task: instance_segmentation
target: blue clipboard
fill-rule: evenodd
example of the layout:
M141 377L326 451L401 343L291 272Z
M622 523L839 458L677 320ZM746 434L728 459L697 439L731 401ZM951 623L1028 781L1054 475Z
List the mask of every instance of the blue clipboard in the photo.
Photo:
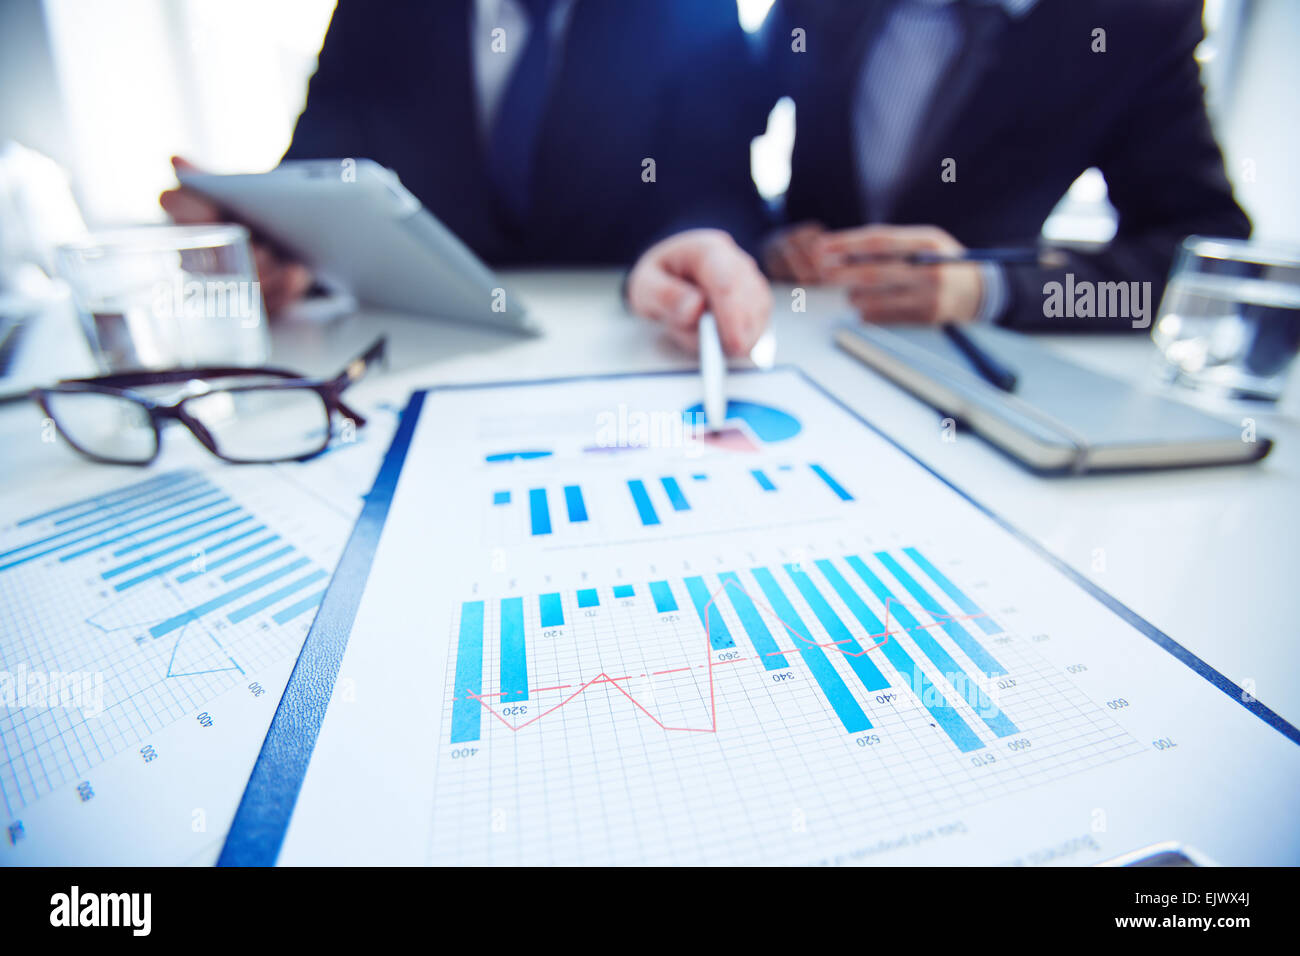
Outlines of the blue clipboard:
M659 371L443 386L413 393L402 415L396 432L300 652L261 749L218 860L218 866L270 866L276 863L329 703L387 516L426 397L433 392L526 385L530 386L651 376L698 375L694 372ZM1126 622L1277 731L1300 746L1300 730L1243 689L948 480L799 369L781 365L785 371L793 371L816 390L978 509ZM764 374L755 369L731 374Z

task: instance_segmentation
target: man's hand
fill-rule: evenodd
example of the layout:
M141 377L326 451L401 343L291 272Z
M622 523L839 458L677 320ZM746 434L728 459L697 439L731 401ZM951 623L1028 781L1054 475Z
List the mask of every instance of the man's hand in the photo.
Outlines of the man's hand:
M697 228L679 233L659 242L644 253L629 274L626 293L630 310L662 323L675 342L688 349L698 348L698 322L705 310L714 313L724 350L731 356L746 356L768 326L772 305L771 290L752 257L743 251L725 231Z
M805 222L773 233L763 245L762 252L763 265L768 275L776 280L801 284L815 284L823 281L816 257L816 243L827 232L819 222Z
M312 284L312 275L304 265L284 258L265 243L252 241L252 249L262 294L268 313L275 314L302 296ZM181 186L164 192L160 196L160 204L174 222L181 224L195 224L221 222L224 218L219 208L209 200ZM172 165L176 171L192 171L197 168L181 157L172 157Z
M919 265L907 263L902 257L922 251L957 256L966 248L943 229L932 226L872 225L824 234L816 240L814 255L822 281L846 284L850 301L864 320L879 323L932 323L944 321L970 321L977 315L983 293L983 277L978 263Z

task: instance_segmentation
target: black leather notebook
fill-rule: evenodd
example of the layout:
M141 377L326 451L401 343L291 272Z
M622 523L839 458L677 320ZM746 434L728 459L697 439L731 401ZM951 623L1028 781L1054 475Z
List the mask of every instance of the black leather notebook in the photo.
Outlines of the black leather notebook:
M987 383L938 327L885 328L854 323L836 331L836 343L871 367L944 414L964 424L1033 471L1044 475L1253 462L1265 457L1273 442L1239 422L1225 421L1176 400L1076 365L1022 335L993 327L966 327L967 335L1017 373L1017 389L1010 394Z

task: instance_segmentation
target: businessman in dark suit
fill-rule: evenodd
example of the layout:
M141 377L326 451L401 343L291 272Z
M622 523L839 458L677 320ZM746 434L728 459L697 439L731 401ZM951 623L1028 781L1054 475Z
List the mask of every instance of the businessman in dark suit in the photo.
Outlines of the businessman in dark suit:
M286 159L368 157L394 169L411 192L490 265L638 263L629 276L627 297L634 310L661 320L677 340L690 345L701 312L713 309L729 352L745 353L766 325L767 285L745 248L752 248L764 226L762 207L749 175L748 140L761 131L761 103L750 82L751 54L738 23L734 0L457 0L412 4L341 0L335 12ZM309 280L299 268L267 262L262 289L276 304L299 294ZM194 197L179 190L163 198L174 217L190 219Z
M1195 50L1202 37L1200 0L778 0L764 28L772 96L791 95L797 106L797 132L784 215L790 227L767 243L764 259L771 274L800 282L842 282L863 318L880 322L982 319L1020 328L1131 328L1129 317L1064 319L1044 317L1044 285L1073 273L1075 282L1150 281L1157 302L1177 244L1190 233L1245 237L1250 223L1235 202L1205 110ZM1080 173L1094 165L1104 173L1119 223L1114 239L1098 252L1068 252L1061 268L907 265L896 257L923 250L956 253L967 247L1034 245L1049 213Z

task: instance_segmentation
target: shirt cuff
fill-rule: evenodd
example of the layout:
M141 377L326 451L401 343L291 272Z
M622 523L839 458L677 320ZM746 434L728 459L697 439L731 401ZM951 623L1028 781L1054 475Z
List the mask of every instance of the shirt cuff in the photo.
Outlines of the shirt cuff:
M987 324L994 322L1001 318L1006 311L1009 303L1009 294L1007 280L1003 265L992 262L979 263L982 277L982 293L980 305L975 316L975 322Z

